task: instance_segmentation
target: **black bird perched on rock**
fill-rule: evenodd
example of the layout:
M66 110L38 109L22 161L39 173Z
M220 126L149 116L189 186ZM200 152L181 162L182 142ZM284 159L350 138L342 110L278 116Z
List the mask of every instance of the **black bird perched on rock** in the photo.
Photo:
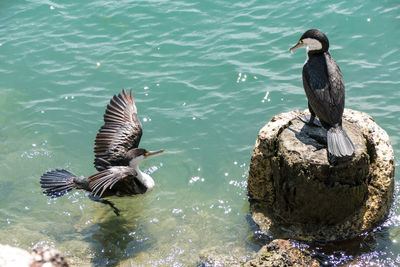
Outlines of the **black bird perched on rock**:
M151 176L143 172L139 168L139 164L145 159L163 152L165 150L149 151L138 147L142 134L142 126L137 115L137 110L131 90L129 96L123 88L122 94L114 95L107 107L104 116L104 124L99 130L95 140L95 146L94 150L95 156L94 165L99 172L87 178L83 177L78 177L65 170L56 170L50 171L42 175L40 181L42 188L46 188L43 193L53 197L58 197L63 195L73 189L82 189L90 192L92 199L109 204L115 209L109 201L99 199L103 197L114 196L121 196L142 194L152 190L155 184Z
M342 117L344 109L345 97L345 89L343 80L340 69L328 51L329 47L329 41L325 34L320 31L312 28L304 33L296 45L290 48L290 52L300 47L307 46L307 59L303 67L302 77L304 90L308 99L308 105L311 115L310 119L307 123L310 125L314 124L315 115L318 117L322 125L327 131L327 137L328 159L330 163L334 163L337 159L349 157L353 155L355 149L351 140L342 127Z

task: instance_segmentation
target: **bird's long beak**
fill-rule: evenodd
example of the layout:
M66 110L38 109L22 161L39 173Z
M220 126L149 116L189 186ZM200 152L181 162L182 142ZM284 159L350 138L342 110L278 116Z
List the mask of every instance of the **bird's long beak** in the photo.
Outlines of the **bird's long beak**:
M147 155L146 156L146 157L150 157L164 152L166 151L162 149L162 150L153 151L149 151Z
M294 50L305 45L303 42L299 41L296 45L290 48L290 52L293 53Z

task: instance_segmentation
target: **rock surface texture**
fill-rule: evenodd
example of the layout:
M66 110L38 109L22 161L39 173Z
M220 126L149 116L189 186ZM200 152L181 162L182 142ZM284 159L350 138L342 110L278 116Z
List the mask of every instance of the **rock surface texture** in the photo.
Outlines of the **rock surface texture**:
M296 266L307 266L316 267L321 265L314 259L312 257L308 251L299 249L295 247L288 240L276 239L267 245L263 246L256 255L253 255L251 260L242 258L239 258L233 254L227 255L222 254L219 252L219 248L208 249L200 253L200 258L198 266L228 267L259 267L263 266L267 267Z
M353 142L356 149L353 157L334 166L330 165L327 158L326 141L326 131L321 127L307 126L298 117L309 116L308 111L294 111L277 115L260 130L251 159L248 181L248 194L250 198L252 217L264 232L268 232L279 238L293 238L306 241L317 240L335 241L351 238L371 229L384 219L392 200L394 187L394 155L387 133L377 125L371 117L364 113L345 108L343 119L343 127Z
M59 251L53 248L45 247L36 248L30 253L20 248L0 244L0 266L3 267L64 267L68 267L69 265L66 259L61 255Z
M292 246L288 240L275 239L272 242L265 246L263 246L257 254L256 258L245 263L243 267L259 267L263 266L267 267L296 266L306 266L315 267L320 266L319 262L314 259L307 253L296 248Z

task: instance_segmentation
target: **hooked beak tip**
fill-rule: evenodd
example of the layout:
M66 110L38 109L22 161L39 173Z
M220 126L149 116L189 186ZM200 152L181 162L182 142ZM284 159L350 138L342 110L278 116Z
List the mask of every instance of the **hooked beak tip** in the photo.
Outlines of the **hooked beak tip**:
M298 43L289 49L290 53L293 53L294 50L300 47L304 46L304 43Z

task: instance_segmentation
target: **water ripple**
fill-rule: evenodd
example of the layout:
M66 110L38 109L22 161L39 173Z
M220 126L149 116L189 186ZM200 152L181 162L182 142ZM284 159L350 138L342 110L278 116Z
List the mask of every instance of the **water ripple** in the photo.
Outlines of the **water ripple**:
M275 114L308 107L301 80L301 68L306 57L304 49L290 55L289 49L307 28L320 28L327 34L331 43L330 51L342 70L346 87L346 106L370 113L389 134L396 154L399 150L399 84L398 11L400 7L397 3L355 3L347 1L232 1L225 0L194 2L180 0L164 1L147 0L102 1L58 3L46 0L30 1L23 3L2 1L0 14L0 139L3 143L1 154L0 199L2 203L0 224L0 239L10 240L7 233L13 231L16 242L26 247L47 242L72 253L81 264L129 265L133 262L145 265L194 265L201 250L211 246L221 247L226 254L236 251L243 257L257 249L259 244L251 244L243 249L243 242L253 230L247 220L246 178L249 158L259 129ZM116 220L109 209L88 200L83 193L73 193L57 200L50 200L40 194L38 178L46 170L62 167L83 175L93 174L93 140L103 121L104 110L112 94L119 93L122 88L132 88L144 132L140 146L152 149L164 148L169 152L143 163L143 168L152 174L157 186L152 193L141 198L115 200L124 215ZM378 236L378 243L394 252L388 256L381 253L365 253L363 261L395 263L398 246ZM397 238L397 209L387 230ZM339 257L326 256L331 263L345 261Z

